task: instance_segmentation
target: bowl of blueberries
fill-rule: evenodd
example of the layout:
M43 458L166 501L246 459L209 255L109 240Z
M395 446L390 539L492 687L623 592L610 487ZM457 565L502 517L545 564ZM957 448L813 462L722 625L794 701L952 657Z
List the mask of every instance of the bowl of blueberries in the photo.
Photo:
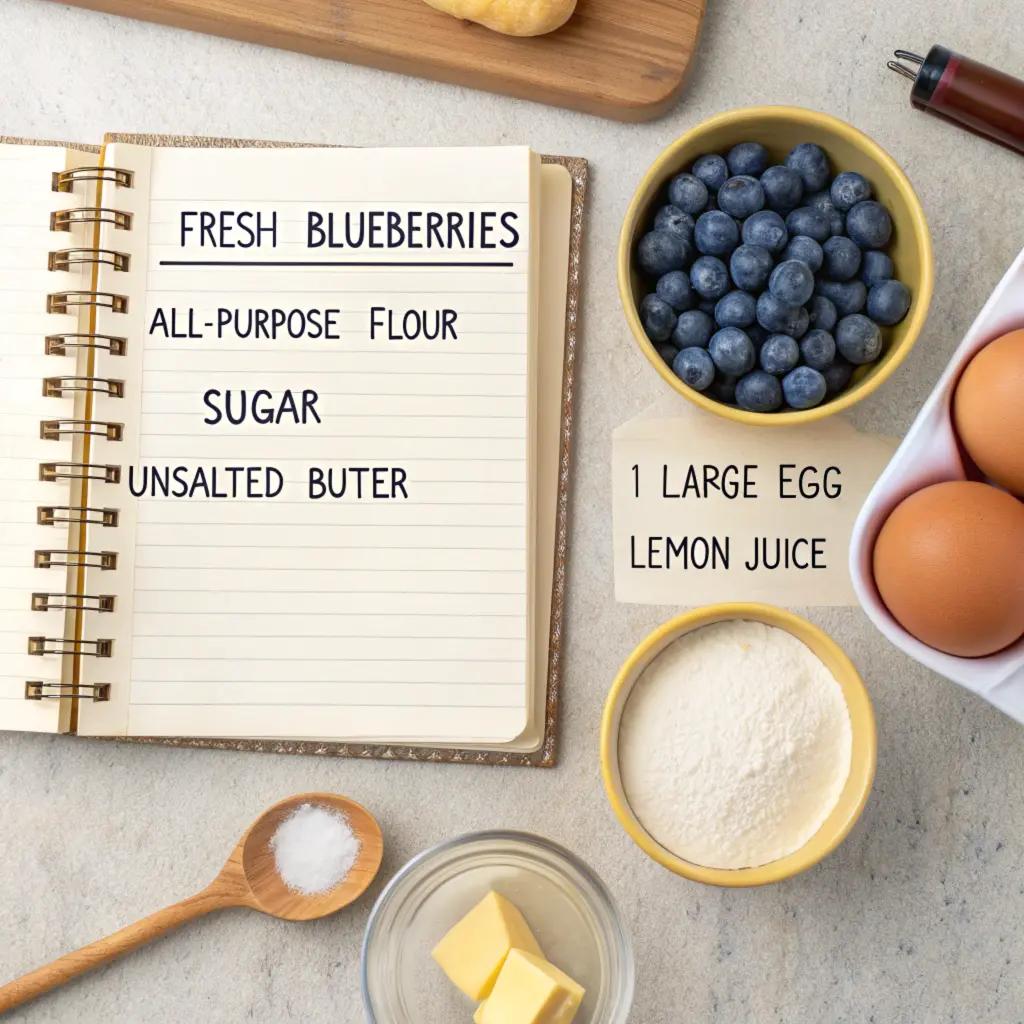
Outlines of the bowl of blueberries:
M636 342L666 382L697 405L726 418L765 426L812 421L849 407L876 389L896 368L913 345L925 321L933 287L933 257L926 217L909 181L892 158L866 135L834 117L801 108L764 107L735 110L707 120L674 142L653 165L635 193L619 240L619 293Z

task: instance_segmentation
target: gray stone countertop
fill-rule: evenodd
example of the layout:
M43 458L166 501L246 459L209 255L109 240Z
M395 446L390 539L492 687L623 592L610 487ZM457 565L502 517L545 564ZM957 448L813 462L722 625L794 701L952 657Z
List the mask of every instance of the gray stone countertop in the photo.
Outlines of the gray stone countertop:
M518 101L28 0L0 3L0 132L93 143L107 131L160 132L361 145L530 143L537 151L583 155L591 161L584 294L560 762L551 772L194 751L51 737L0 735L0 983L204 886L251 819L270 803L298 791L343 791L374 809L388 837L384 870L369 897L335 919L299 926L237 910L200 922L11 1016L18 1021L360 1022L359 948L372 897L385 879L425 845L470 830L504 826L541 832L577 852L603 876L622 905L634 938L639 970L635 1023L1018 1024L1024 1013L1024 731L985 703L924 669L886 643L858 608L807 611L847 650L866 680L879 718L878 778L866 813L846 843L819 867L787 883L755 891L718 891L677 879L641 854L618 827L600 785L596 744L602 701L617 667L637 642L675 609L616 605L611 587L610 432L659 396L662 385L631 340L617 299L614 264L620 222L639 176L670 140L711 113L749 104L798 104L838 115L870 134L902 164L918 191L933 229L938 277L930 320L912 355L881 390L854 411L859 426L902 436L979 307L1024 244L1024 161L910 109L907 84L884 69L890 50L942 43L1024 77L1024 23L1005 0L939 4L918 0L712 0L696 69L681 105L654 124L625 125Z

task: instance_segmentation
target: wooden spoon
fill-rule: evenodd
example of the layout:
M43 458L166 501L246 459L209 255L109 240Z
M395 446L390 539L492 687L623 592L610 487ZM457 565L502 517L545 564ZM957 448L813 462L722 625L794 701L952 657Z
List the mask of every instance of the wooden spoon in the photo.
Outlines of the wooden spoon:
M229 907L247 907L285 920L304 921L325 917L352 903L370 886L380 866L384 849L381 831L371 814L358 803L335 794L313 793L291 797L269 808L251 825L234 850L219 875L208 887L191 897L155 913L111 935L68 954L0 988L0 1015L160 936L193 919ZM287 888L278 873L270 842L279 825L293 811L305 803L341 811L362 843L356 862L344 880L326 894L308 897Z

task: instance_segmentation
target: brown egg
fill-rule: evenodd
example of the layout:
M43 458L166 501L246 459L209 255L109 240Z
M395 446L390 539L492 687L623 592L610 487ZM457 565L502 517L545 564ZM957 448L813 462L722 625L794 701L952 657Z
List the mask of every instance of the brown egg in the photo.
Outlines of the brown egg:
M965 369L956 388L953 406L954 425L959 438L972 459L987 477L1018 496L1024 497L1024 330L1016 330L995 340L979 351Z
M963 657L980 657L999 651L1024 635L1024 503L986 483L958 481L936 484L910 495L889 515L874 545L873 569L880 596L898 622L918 640L941 651Z

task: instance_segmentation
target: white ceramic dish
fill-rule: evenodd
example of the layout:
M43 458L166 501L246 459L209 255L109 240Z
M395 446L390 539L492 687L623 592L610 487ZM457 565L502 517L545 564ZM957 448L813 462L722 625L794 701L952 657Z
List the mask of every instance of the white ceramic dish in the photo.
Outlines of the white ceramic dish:
M892 509L908 495L936 482L978 478L977 471L966 462L954 432L950 406L957 380L974 355L989 342L1014 329L1024 327L1024 252L1021 253L983 308L901 444L862 507L851 538L850 569L857 598L876 626L889 640L924 665L981 696L1018 721L1024 723L1024 639L991 656L973 659L947 655L916 640L897 623L881 600L873 579L872 556L876 536Z

